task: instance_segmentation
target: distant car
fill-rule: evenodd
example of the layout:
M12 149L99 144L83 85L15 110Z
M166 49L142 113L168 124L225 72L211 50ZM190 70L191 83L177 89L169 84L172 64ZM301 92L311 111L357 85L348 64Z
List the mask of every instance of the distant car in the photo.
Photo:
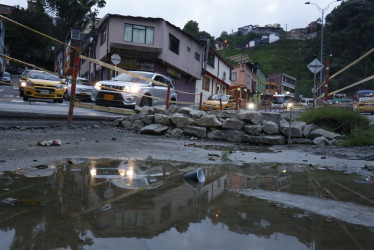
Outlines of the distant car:
M25 83L23 99L27 101L31 98L47 99L51 99L55 102L63 103L63 92L64 92L61 78L55 75L44 71L36 70L32 70L25 76L21 76L21 80Z
M301 98L299 104L301 106L308 107L313 105L313 98Z
M275 109L286 110L292 106L292 100L291 96L282 94L277 94L279 95L273 95L272 100L272 107Z
M0 73L0 81L8 83L11 83L10 73L8 72L2 72L4 73Z
M82 101L91 101L93 97L93 87L89 81L85 78L77 78L76 83L75 98ZM67 89L64 97L65 97L66 100L69 100L71 95L72 81L72 80L70 77L67 84Z
M202 106L202 110L206 111L217 110L235 110L236 106L236 100L234 96L222 94L218 94L213 96L204 102ZM222 106L221 108L221 104L222 102Z
M122 73L111 80L101 81L97 82L94 87L93 101L98 105L130 108L134 108L135 105L142 106L149 106L162 105L166 103L167 91L167 87L156 84L153 82L135 77L128 74ZM157 73L140 71L130 71L133 73L162 83L166 85L170 85L171 87L169 99L171 101L177 101L177 94L173 84L169 78L161 74ZM151 97L157 97L155 98L149 98Z
M19 83L19 96L22 97L24 96L24 89L26 86L27 85L25 79L23 79L23 77L27 77L27 75L30 71L31 70L27 69L23 71L20 78Z

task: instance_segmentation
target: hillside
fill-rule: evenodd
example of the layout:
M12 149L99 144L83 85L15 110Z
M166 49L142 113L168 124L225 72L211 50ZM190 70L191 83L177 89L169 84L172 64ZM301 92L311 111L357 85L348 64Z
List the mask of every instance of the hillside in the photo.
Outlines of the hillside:
M266 75L277 73L284 73L297 78L296 95L302 94L307 97L312 95L311 91L313 83L313 75L307 67L307 63L303 62L305 53L304 49L305 43L301 40L279 40L277 42L244 50L238 49L227 49L220 51L221 54L224 58L241 53L246 53L253 62L258 62Z

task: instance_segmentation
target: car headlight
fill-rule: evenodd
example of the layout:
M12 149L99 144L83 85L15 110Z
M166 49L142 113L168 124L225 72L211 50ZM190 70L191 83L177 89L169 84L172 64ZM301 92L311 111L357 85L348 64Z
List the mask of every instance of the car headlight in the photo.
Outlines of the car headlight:
M33 86L33 83L29 81L26 81L26 85L29 86Z
M95 82L94 88L97 90L101 90L102 85L100 84L102 83L97 82L96 84Z
M26 81L21 81L20 84L21 87L26 87L27 84Z
M123 91L131 93L138 93L140 91L140 87L136 85L131 85L133 86L125 86L123 89Z
M248 103L247 107L249 108L247 109L254 109L255 107L254 103Z
M97 172L95 168L91 168L93 169L90 169L90 172L91 176L96 176L97 174Z
M293 106L293 104L292 103L288 103L287 106L288 108L289 106L289 108Z
M63 85L62 87L62 84L58 84L57 86L56 84L56 89L62 89Z

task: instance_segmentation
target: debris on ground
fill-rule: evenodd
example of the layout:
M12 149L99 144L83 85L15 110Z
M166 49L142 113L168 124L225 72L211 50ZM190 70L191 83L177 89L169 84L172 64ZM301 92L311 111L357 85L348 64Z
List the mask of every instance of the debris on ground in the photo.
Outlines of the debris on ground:
M59 139L53 139L55 140L42 141L38 141L37 144L39 146L61 146L61 140Z

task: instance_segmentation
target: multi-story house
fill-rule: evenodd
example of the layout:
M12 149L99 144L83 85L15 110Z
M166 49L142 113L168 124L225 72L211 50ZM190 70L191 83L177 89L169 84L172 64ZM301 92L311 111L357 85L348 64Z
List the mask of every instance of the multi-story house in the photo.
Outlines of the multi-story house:
M196 90L195 103L200 103L200 93L202 93L202 101L204 102L210 96L217 94L228 94L228 89L231 85L231 70L234 68L224 59L216 52L212 49L210 49L208 54L207 63L208 64L204 65L205 69L203 71L203 75L201 79L196 81Z
M279 94L284 94L292 96L290 97L295 97L296 78L286 74L282 73L280 73L276 74L268 75L267 80L267 82L277 83L278 88L276 89L280 91L276 93Z
M232 72L232 84L230 88L230 91L235 93L236 96L246 102L253 98L256 91L257 81L257 77L255 72L257 67L255 66L257 65L249 61L248 62L242 63L239 64L234 66L234 68Z
M136 70L157 72L166 75L175 83L176 89L183 92L178 93L178 101L194 103L195 99L194 95L196 80L201 78L204 45L177 27L161 18L149 18L108 14L102 19L97 28L97 39L94 51L94 55L96 59L107 63L111 63L111 55L118 54L121 58L121 62L116 66L128 70ZM90 72L94 72L97 80L109 79L116 73L107 68L91 64ZM82 63L81 68L88 69ZM82 76L88 72L81 72Z

